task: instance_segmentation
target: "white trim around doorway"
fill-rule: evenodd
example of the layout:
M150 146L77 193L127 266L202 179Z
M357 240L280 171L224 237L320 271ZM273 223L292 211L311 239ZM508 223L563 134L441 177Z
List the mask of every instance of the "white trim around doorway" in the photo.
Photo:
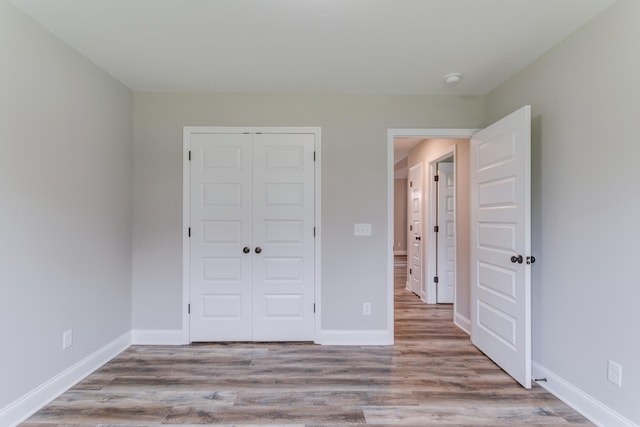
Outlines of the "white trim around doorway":
M387 227L388 232L387 239L387 258L388 262L387 275L387 299L388 303L387 312L387 327L390 334L389 340L393 343L394 329L394 259L393 254L394 230L394 139L403 137L407 138L442 139L458 139L471 138L477 131L477 129L427 129L388 129L387 142L387 216L388 220Z

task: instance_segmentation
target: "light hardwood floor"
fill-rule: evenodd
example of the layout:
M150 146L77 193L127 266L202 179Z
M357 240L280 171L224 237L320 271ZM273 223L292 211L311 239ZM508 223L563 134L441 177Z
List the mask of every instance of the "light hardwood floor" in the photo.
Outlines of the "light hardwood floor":
M529 391L522 388L470 344L468 336L453 325L451 305L428 306L404 289L406 260L400 257L396 262L396 344L392 347L347 347L294 344L211 344L180 347L133 346L30 418L22 426L173 425L213 425L354 426L358 425L465 426L544 426L591 425L588 421L537 385Z

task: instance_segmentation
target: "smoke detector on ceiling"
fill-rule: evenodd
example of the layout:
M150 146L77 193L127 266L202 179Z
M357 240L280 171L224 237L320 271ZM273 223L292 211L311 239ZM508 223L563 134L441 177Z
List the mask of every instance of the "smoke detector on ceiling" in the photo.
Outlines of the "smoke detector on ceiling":
M444 76L444 80L447 85L454 85L458 83L462 78L462 74L460 73L451 73Z

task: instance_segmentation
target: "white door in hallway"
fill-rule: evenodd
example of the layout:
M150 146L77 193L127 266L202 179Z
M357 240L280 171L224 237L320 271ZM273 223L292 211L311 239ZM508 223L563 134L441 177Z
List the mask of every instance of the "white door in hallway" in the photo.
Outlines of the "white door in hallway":
M438 206L437 261L437 274L438 278L437 289L437 303L454 303L455 279L455 228L454 217L455 197L454 168L452 162L438 162Z
M531 388L531 269L530 214L530 131L531 113L528 105L474 135L471 141L471 342L526 388Z
M190 247L190 341L265 341L314 340L314 134L284 134L212 133L203 132L190 134L190 217L191 230Z
M423 272L423 254L422 231L422 219L423 197L422 191L423 175L422 163L410 168L408 178L409 192L409 240L407 245L409 249L408 270L408 289L419 296L423 296L423 286L422 282Z

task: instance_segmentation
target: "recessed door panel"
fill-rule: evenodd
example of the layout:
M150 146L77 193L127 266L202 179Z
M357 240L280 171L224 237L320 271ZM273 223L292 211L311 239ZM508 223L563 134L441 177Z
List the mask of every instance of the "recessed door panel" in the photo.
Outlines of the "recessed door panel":
M478 301L477 315L478 315L477 323L483 330L506 346L512 349L516 349L516 326L517 322L514 317L498 309L493 305Z
M202 260L202 269L201 282L212 282L239 283L242 279L242 263L240 258L224 257L204 257Z
M202 222L202 243L210 245L221 244L242 244L242 222L235 220L208 220Z
M515 177L507 177L499 180L485 181L478 185L478 192L479 208L481 209L486 208L491 209L508 207L512 207L516 206L516 181Z
M265 236L265 242L275 244L303 244L304 240L304 221L296 220L265 220L263 224L265 228L264 232Z
M516 297L516 275L513 270L508 269L478 261L478 269L477 273L478 281L478 287L485 291L490 292L514 302Z
M490 168L509 163L515 159L516 155L516 141L513 134L507 131L501 134L494 135L490 141L481 141L477 146L477 170L481 171L485 171Z
M285 145L281 146L273 145L265 148L265 169L278 171L291 170L303 171L305 164L304 160L305 152L304 147L298 147Z
M214 147L209 146L204 148L202 158L203 164L202 168L207 169L221 170L228 169L234 169L238 171L242 169L242 162L243 152L241 147L226 146Z
M304 183L266 183L263 185L264 191L264 204L267 206L289 206L298 207L303 205L304 201Z
M224 318L233 319L238 319L242 317L242 299L240 295L236 294L216 294L210 295L204 294L202 297L203 308L202 306L202 318L216 318L220 319Z
M299 294L279 295L270 295L264 295L265 309L265 318L276 320L280 319L291 320L301 320L304 315L304 300L303 296Z
M295 281L301 282L304 276L303 273L304 259L300 257L272 257L264 256L265 275L264 280L266 282L276 282L280 283L284 282Z
M479 248L489 251L502 251L511 254L516 250L516 224L503 222L501 223L477 223L477 235L478 248Z
M201 186L202 198L202 207L216 207L223 206L238 207L242 206L242 183L206 183Z

